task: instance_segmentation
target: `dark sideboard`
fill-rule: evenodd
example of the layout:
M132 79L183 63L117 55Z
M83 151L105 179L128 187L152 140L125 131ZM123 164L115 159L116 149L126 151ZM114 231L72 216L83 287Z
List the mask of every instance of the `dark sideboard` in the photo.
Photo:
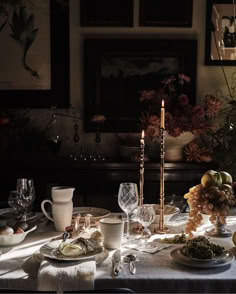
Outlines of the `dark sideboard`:
M68 185L76 187L73 198L74 206L82 206L101 207L106 208L112 211L120 211L117 200L119 185L122 182L136 182L139 186L139 163L131 162L84 162L65 160L33 160L28 162L1 162L1 208L6 207L7 200L10 190L15 190L16 179L22 177L30 177L34 179L36 190L36 199L34 205L34 210L40 211L40 204L43 199L50 199L50 191L52 186L59 185ZM175 194L179 197L183 197L190 187L199 183L202 175L205 171L212 168L209 164L202 164L181 162L175 163L165 163L165 197ZM144 182L144 203L159 203L160 187L160 163L145 163Z

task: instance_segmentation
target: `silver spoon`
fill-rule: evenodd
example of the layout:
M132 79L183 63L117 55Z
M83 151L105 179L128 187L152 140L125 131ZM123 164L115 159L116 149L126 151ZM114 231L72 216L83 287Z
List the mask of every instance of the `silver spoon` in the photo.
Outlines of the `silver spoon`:
M137 258L136 254L132 253L129 254L124 257L124 261L129 263L129 267L130 271L131 274L135 275L136 271L136 267L134 261L138 259Z

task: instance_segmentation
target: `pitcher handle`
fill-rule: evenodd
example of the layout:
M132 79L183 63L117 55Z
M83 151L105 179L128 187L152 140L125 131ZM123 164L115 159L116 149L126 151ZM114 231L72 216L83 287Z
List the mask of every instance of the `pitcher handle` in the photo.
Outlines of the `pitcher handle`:
M47 202L51 204L49 205L52 205L52 201L45 199L47 200L42 201L41 205L41 209L44 214L47 218L53 222L54 222L53 218L48 214L44 207L45 203L47 203Z

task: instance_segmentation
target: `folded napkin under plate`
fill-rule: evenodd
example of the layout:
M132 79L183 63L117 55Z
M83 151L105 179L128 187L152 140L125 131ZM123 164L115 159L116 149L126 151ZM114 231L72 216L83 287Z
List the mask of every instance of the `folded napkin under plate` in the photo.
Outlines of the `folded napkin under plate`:
M39 291L55 291L58 293L62 293L65 291L86 290L90 290L94 289L94 282L96 271L96 260L79 262L60 262L46 259L41 262L38 273L38 283L37 287Z
M64 291L85 290L92 290L94 287L94 282L96 271L96 266L102 262L107 258L109 254L107 250L102 251L98 254L90 257L92 258L83 259L83 255L79 261L79 256L77 259L69 258L67 260L55 259L55 255L50 258L45 257L50 255L50 250L42 250L43 247L47 248L47 244L40 248L40 252L45 252L45 256L37 251L32 257L40 263L38 274L38 279L37 277L38 284L37 288L41 291L55 291L59 293ZM50 244L58 241L54 241L47 243Z

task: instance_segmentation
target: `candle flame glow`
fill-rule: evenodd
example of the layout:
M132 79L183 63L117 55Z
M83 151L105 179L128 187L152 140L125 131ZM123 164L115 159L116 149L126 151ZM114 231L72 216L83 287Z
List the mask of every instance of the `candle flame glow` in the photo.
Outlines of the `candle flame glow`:
M162 108L164 108L164 100L162 100Z
M142 130L141 138L144 139L144 134L145 136L144 130Z

